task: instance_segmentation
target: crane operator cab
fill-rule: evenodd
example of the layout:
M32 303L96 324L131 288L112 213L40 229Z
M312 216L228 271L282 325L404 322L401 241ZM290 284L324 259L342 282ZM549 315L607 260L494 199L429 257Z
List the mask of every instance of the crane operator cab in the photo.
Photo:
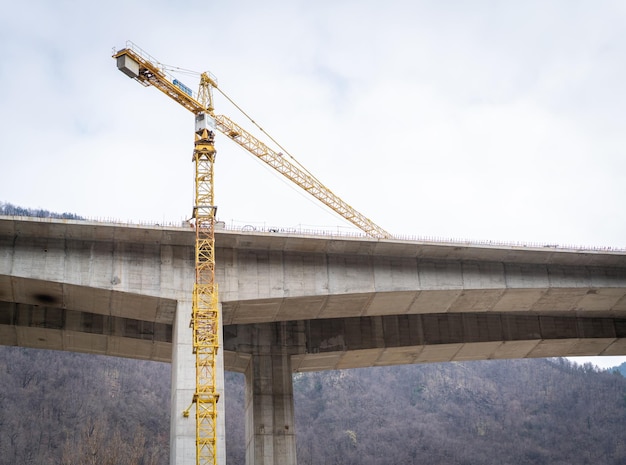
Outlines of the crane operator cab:
M214 132L216 128L216 124L215 120L212 116L205 112L196 115L195 120L195 129L196 133L205 129Z
M197 160L202 159L210 161L211 163L215 161L215 157L216 151L214 147L214 141L216 125L215 119L208 112L201 112L195 116L195 136L193 160Z

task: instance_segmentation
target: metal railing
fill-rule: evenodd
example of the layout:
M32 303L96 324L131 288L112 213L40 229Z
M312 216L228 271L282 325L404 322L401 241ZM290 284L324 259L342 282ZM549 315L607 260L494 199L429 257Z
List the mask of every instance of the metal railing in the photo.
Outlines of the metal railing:
M626 252L626 248L622 247L600 246L583 246L579 245L532 242L468 239L436 236L402 235L394 235L389 239L373 239L361 231L342 230L338 227L334 228L296 226L292 227L281 227L231 221L230 225L219 221L216 225L216 231L221 230L243 232L252 232L268 234L285 234L332 238L349 238L386 241L418 242L428 244L442 244L489 247L508 247L580 251L601 252ZM63 222L67 223L88 222L139 228L140 227L157 227L194 230L188 220L172 221L146 221L122 220L109 217L92 217L81 220L73 219L62 219L50 217L10 216L5 217L24 220L46 222Z

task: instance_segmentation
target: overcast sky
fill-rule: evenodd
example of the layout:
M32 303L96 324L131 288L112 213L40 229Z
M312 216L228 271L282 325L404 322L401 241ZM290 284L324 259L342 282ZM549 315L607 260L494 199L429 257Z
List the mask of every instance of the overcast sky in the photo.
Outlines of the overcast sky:
M622 1L301 1L45 1L24 0L4 6L0 19L0 200L25 207L126 221L178 222L190 217L193 194L193 115L155 89L143 87L118 71L111 55L130 39L163 63L191 70L213 72L224 91L302 164L340 197L391 233L399 235L625 248L626 148L626 3ZM311 200L229 140L217 136L216 193L219 217L229 225L351 229L349 224ZM217 96L216 111L251 129L245 117ZM183 74L179 79L194 90L199 80Z

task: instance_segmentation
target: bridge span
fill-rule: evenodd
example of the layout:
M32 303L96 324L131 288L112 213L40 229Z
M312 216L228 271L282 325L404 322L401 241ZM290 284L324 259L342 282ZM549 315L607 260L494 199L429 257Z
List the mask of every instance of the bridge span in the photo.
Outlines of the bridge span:
M218 230L216 234L217 277L223 318L223 349L218 366L246 374L247 464L295 464L295 436L291 377L293 372L426 362L536 357L626 354L626 251L617 251L393 240ZM181 414L191 401L196 381L189 326L194 269L194 232L190 228L128 225L0 216L0 344L138 358L172 363L171 464L195 464L195 424ZM219 459L223 464L223 406L221 402L221 452Z

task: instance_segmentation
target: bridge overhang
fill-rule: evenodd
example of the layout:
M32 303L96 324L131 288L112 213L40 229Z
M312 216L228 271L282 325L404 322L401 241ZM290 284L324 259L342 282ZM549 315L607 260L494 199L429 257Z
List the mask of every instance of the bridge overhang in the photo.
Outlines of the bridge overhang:
M297 324L303 327L301 350L293 353L293 369L303 371L401 363L498 358L586 355L624 355L622 318L626 318L626 254L619 251L532 247L326 237L219 230L216 234L217 276L220 288L226 348L225 367L242 372L250 359L242 335L251 324ZM0 341L6 344L88 352L169 361L175 313L181 302L188 305L193 281L194 234L191 228L136 226L0 216Z

